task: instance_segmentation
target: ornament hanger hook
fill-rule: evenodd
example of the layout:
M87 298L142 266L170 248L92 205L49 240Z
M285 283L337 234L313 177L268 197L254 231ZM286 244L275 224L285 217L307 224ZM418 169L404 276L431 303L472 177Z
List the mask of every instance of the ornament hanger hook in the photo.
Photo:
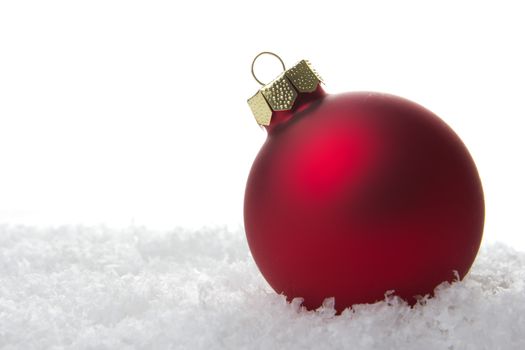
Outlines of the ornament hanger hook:
M263 51L256 55L252 62L251 69L251 71L252 75L257 82L261 85L263 86L266 85L266 84L260 81L255 74L254 70L254 66L257 59L261 56L265 54L271 55L277 58L280 62L284 71L286 71L286 67L282 59L276 54L272 52L267 51Z

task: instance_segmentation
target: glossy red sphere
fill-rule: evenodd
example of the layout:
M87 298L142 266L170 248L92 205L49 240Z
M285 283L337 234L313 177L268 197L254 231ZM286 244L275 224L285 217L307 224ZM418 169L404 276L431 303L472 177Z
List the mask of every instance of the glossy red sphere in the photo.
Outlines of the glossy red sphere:
M307 308L318 308L326 297L334 297L338 312L356 303L369 303L384 299L385 292L392 290L411 304L418 295L431 294L440 282L455 280L455 270L461 279L466 275L475 258L481 241L484 221L484 203L482 187L475 164L461 140L441 119L417 104L395 96L377 93L349 93L329 96L320 87L315 93L301 96L292 111L274 113L266 141L253 164L246 187L244 213L246 234L251 252L262 274L276 292L285 294L288 298L302 297Z

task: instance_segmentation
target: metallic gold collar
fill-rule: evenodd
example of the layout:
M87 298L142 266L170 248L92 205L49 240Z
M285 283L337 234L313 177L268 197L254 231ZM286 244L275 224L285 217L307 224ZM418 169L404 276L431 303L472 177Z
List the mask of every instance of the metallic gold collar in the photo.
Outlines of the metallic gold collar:
M299 93L309 93L314 92L322 81L322 79L307 60L302 60L291 68L286 70L271 82L263 86L255 95L248 99L248 103L259 125L269 125L274 111L283 111L292 109L295 101ZM253 64L258 57L264 53L268 53L273 55L280 59L276 54L264 52L256 56L252 64L252 73L257 81L262 84L255 76L253 72Z

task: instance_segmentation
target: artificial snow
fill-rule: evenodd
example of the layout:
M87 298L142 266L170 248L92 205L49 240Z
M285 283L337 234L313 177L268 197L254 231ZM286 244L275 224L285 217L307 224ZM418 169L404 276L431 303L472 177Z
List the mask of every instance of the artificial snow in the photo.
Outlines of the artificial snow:
M501 244L483 246L471 271L464 281L439 286L435 297L412 309L396 297L386 296L385 300L372 305L358 305L336 317L330 298L318 311L306 311L300 307L300 299L288 304L283 296L276 295L262 278L251 257L242 231L232 232L224 228L208 228L195 231L178 229L168 232L158 232L136 227L120 231L106 228L66 227L50 229L4 226L0 230L0 349L9 349L286 349L525 349L525 255Z

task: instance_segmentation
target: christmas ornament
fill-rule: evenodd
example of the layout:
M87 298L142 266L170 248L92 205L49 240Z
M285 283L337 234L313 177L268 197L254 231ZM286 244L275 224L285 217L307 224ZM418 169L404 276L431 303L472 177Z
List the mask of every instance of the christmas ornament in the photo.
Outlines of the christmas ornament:
M337 311L358 303L370 303L383 299L386 292L391 291L412 304L421 296L430 294L441 282L464 278L473 262L481 242L484 220L484 201L482 187L475 164L464 144L449 126L430 111L411 101L392 95L374 92L356 92L333 95L324 91L320 77L307 61L302 60L259 90L248 102L258 123L267 129L267 138L252 166L246 186L244 209L245 229L249 246L256 263L265 278L277 293L283 293L290 300L296 297L304 298L303 305L310 309L318 308L325 298L334 297Z

